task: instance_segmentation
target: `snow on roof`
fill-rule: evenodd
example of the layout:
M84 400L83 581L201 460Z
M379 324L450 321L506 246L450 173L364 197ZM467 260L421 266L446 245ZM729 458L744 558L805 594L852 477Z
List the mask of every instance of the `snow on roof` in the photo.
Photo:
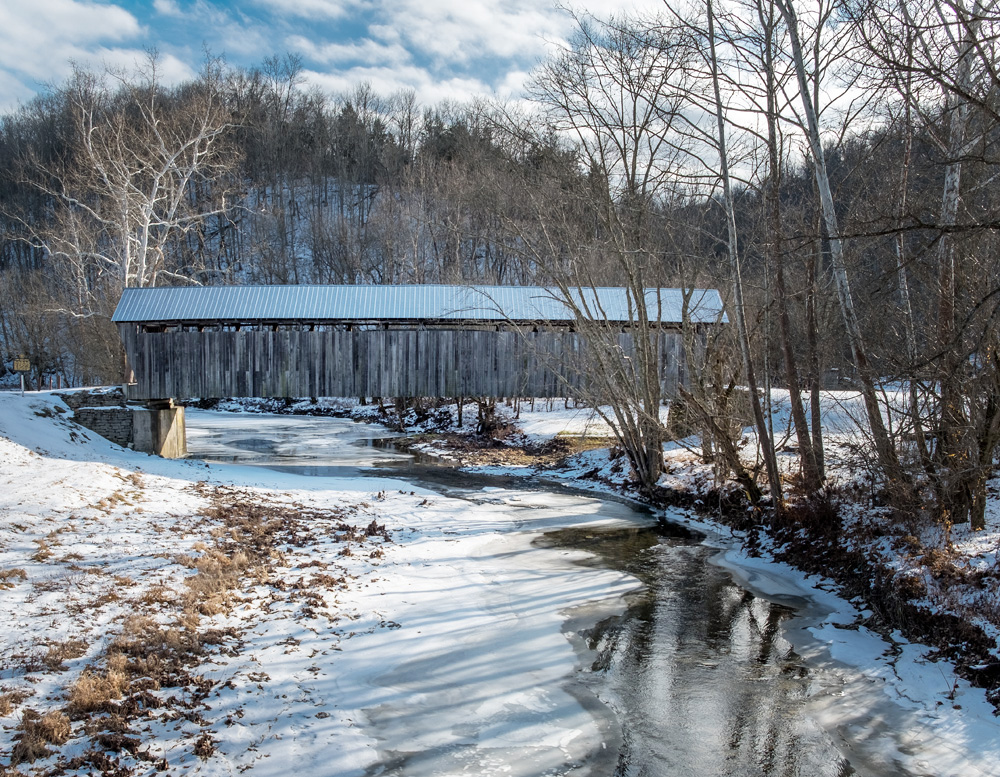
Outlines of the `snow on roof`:
M299 285L275 286L166 287L125 289L112 318L113 322L304 321L403 321L426 320L483 321L534 321L573 322L574 312L560 299L558 290L541 287L427 285L370 286L366 285ZM592 317L623 323L634 321L634 306L627 289L615 287L573 289L573 301ZM681 323L684 289L652 288L644 290L649 320L662 323ZM689 319L695 323L713 323L726 320L720 295L715 289L689 289Z

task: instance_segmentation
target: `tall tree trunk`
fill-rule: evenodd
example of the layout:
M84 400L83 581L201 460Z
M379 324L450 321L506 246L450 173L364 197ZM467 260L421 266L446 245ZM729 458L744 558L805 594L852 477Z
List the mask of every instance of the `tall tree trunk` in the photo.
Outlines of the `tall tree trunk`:
M937 374L940 391L940 407L937 435L937 457L939 466L944 472L940 502L941 518L947 522L964 523L970 520L974 499L972 492L978 463L970 448L972 434L962 385L961 364L963 356L960 337L956 329L956 262L954 238L945 230L938 240L938 326L937 331L938 365ZM963 166L970 109L965 98L953 95L948 99L949 129L947 155L939 221L942 227L952 227L957 223L960 200ZM970 79L971 30L962 39L958 81L965 86Z
M776 509L781 509L783 501L782 486L775 453L774 442L762 409L753 363L746 319L733 196L731 185L723 108L719 78L719 69L716 51L712 0L707 0L709 49L714 94L720 169L722 179L727 220L729 262L733 278L734 298L734 314L750 399L761 450L767 472L772 499Z
M819 313L819 281L823 252L822 240L818 237L815 242L815 248L808 260L808 289L806 301L806 319L807 341L810 381L810 415L812 446L817 465L818 474L821 480L825 480L825 462L822 423L821 391L822 387L822 362L819 349L818 321ZM816 234L821 230L820 218L817 213Z
M839 226L825 160L815 107L810 97L808 80L800 42L797 17L791 0L774 0L788 28L794 64L799 84L799 89L807 124L807 133L830 249L832 270L847 334L859 378L871 434L878 462L883 475L889 484L899 486L906 484L907 479L900 465L897 453L886 428L875 386L875 373L869 361L856 312L848 276Z
M905 321L908 370L911 374L908 383L908 409L913 429L914 445L926 472L932 475L932 470L921 411L917 376L912 374L918 361L918 345L907 271L908 255L906 244L906 235L903 228L908 206L909 175L912 157L913 139L912 103L912 51L913 43L911 39L907 48L909 60L906 66L906 76L904 90L905 107L904 122L904 152L899 187L899 201L897 211L897 233L895 243L898 288Z
M776 96L777 88L773 59L774 29L775 23L773 6L769 6L769 13L765 15L762 6L758 3L757 10L764 32L764 55L767 109L767 142L769 165L769 181L767 193L767 203L770 238L765 245L775 272L776 302L786 380L789 392L790 410L798 444L804 484L807 491L813 494L823 486L803 405L799 381L799 373L792 344L784 263L780 206L781 163L779 159Z

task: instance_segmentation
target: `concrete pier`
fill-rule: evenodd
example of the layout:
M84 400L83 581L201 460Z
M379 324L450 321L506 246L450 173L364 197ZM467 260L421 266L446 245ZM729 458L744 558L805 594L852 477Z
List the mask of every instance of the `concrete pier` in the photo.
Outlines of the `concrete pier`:
M184 458L187 454L184 407L175 405L171 399L149 401L142 407L133 407L133 446L135 450L155 454L165 458Z
M74 412L73 420L90 430L121 446L167 458L184 458L187 454L184 408L175 405L172 399L148 400L141 405L127 404L122 389L102 390L92 391L83 390L58 394Z

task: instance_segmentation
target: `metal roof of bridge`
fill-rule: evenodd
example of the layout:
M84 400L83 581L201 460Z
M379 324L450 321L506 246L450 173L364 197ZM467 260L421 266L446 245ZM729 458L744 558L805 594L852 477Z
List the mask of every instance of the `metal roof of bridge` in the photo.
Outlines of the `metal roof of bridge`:
M571 322L576 318L570 307L559 298L559 291L542 287L423 285L370 286L366 285L298 285L294 286L241 286L126 288L111 320L118 323L332 321L474 321ZM572 299L592 317L625 324L635 319L628 291L621 287L572 288ZM680 323L682 319L683 289L654 288L644 290L649 320L661 323ZM690 291L689 313L692 323L714 323L725 319L722 302L716 289L698 289Z

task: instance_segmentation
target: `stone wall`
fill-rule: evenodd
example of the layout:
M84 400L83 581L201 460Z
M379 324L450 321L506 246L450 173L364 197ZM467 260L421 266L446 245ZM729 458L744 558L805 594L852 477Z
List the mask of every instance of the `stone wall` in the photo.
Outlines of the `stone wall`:
M115 407L124 408L126 404L124 394L120 388L102 389L90 391L75 391L57 394L74 412L81 408L102 408Z
M132 447L137 451L155 454L167 458L182 458L187 455L184 407L175 407L171 399L148 403L148 407L128 406L121 388L89 391L76 391L59 394L60 398L74 411L73 421L123 447Z
M74 411L73 420L82 426L123 447L128 447L133 441L133 409L126 407L83 407Z
M74 391L59 394L60 398L74 411L73 420L82 426L123 447L127 447L134 442L134 430L133 409L126 406L124 394L121 389L101 389L94 391Z

